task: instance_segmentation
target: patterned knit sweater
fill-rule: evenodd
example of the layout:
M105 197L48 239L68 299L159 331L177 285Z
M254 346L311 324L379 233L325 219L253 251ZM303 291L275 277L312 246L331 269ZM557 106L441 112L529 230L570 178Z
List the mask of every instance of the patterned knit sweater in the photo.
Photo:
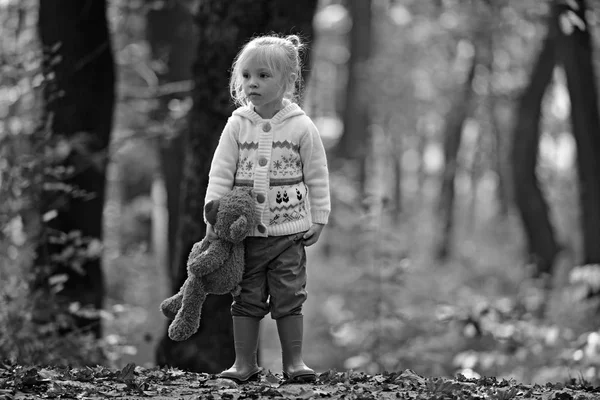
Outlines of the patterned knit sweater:
M296 103L287 103L272 119L263 119L249 106L241 107L234 111L223 131L213 158L209 175L209 181L205 202L219 198L234 187L245 186L253 187L256 198L256 214L258 222L251 236L276 236L292 234L308 230L312 223L326 224L330 211L329 176L325 151L318 130L311 120Z

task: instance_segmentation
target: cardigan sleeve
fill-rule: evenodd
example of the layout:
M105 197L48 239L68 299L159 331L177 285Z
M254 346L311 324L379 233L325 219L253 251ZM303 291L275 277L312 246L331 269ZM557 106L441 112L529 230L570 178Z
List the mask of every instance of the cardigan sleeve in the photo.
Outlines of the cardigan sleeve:
M326 153L318 130L312 121L307 117L308 122L306 131L300 142L300 153L303 165L304 182L308 187L310 210L313 223L326 224L331 210L331 206L329 184L329 174Z
M233 188L239 153L238 144L236 137L238 129L233 119L229 118L227 123L220 137L219 142L213 156L209 174L209 180L205 198L205 204L210 201L219 199ZM206 223L206 216L203 217Z

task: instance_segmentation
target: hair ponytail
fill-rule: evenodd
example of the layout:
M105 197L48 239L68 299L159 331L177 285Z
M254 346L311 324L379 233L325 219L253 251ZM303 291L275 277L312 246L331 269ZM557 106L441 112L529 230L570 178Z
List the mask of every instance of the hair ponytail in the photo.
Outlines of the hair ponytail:
M288 35L285 39L290 42L291 42L294 47L299 50L302 46L302 44L300 38L296 35Z

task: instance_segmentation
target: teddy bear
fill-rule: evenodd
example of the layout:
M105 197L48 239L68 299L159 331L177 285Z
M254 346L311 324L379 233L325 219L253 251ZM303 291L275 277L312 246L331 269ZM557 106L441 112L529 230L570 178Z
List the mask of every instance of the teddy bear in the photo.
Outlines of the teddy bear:
M172 340L181 341L188 338L198 330L200 323L202 306L208 294L225 294L230 293L234 296L238 295L241 289L239 285L243 276L244 266L244 248L243 241L255 226L255 202L252 188L235 188L217 200L209 201L205 206L205 220L212 225L218 238L210 241L205 238L194 244L188 257L187 266L187 277L177 294L164 300L160 306L162 313L168 318L172 320L168 330L168 335Z

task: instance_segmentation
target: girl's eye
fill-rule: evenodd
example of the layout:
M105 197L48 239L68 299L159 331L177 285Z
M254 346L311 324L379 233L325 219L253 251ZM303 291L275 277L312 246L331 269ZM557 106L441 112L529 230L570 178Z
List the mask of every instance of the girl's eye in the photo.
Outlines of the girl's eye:
M270 74L266 73L262 73L261 76L261 78L266 78L270 77Z
M242 76L244 79L248 79L249 75L250 74L244 73L243 72Z

